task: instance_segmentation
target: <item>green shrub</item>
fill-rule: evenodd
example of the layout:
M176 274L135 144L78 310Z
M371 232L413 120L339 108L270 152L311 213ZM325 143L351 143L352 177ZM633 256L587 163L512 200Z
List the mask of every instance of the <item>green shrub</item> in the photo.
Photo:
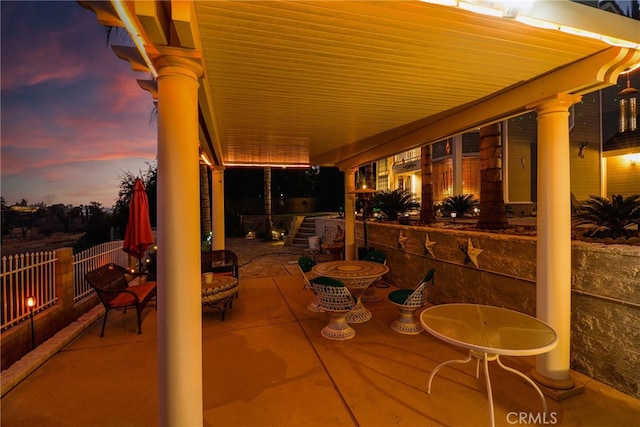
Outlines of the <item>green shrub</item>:
M392 191L382 191L376 194L373 199L373 208L378 209L386 215L388 220L393 221L397 220L398 215L409 211L413 209L417 209L420 205L414 198L411 192L406 190L396 189Z
M630 237L638 234L637 230L628 229L633 225L640 225L640 195L633 195L625 198L622 194L612 195L611 200L603 197L593 195L588 199L580 203L577 207L573 217L573 226L586 225L595 228L589 232L591 236L602 238L609 237L615 239L619 237Z
M463 217L466 213L470 211L474 208L479 207L479 202L471 193L466 195L456 195L447 197L440 205L442 210L445 215L449 216L452 212L456 212L457 217Z

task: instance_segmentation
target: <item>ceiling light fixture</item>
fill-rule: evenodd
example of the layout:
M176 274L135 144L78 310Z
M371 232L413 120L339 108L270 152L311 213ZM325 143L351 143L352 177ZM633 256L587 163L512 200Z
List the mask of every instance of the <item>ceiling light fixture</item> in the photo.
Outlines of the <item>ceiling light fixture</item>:
M504 14L502 9L492 7L483 5L483 4L463 2L458 2L458 7L461 9L484 15L498 17L503 17Z
M489 16L500 17L514 20L533 27L560 31L565 33L598 40L612 46L622 47L636 49L640 49L640 43L594 32L586 29L571 26L530 15L532 11L531 7L535 2L535 0L509 0L501 1L479 0L461 0L457 1L437 0L421 0L422 2L460 8L471 12Z
M261 167L284 168L309 168L311 165L307 163L293 164L286 164L264 163L251 163L233 162L229 162L224 165L226 167Z
M520 15L515 18L515 20L524 24L538 28L554 30L559 30L559 25L548 21L536 18Z

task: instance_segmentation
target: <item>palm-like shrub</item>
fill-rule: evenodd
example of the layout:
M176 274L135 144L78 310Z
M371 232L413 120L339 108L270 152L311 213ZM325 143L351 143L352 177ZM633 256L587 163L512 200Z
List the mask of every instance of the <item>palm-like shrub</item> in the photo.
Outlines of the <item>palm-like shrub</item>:
M614 239L620 237L629 237L638 232L628 229L635 224L640 225L640 195L633 195L625 198L622 194L612 195L611 200L598 196L590 196L590 198L580 203L573 217L573 226L586 225L596 228L591 232L591 236L598 237L610 237Z
M409 211L413 209L419 208L420 204L415 200L411 192L400 189L396 189L391 191L381 191L374 196L373 203L373 207L379 209L387 216L388 220L393 221L397 220L399 214Z
M457 217L463 217L466 213L470 211L474 208L479 207L479 201L471 194L467 194L465 195L456 195L447 197L441 204L441 208L446 215L450 215L452 212L456 212Z

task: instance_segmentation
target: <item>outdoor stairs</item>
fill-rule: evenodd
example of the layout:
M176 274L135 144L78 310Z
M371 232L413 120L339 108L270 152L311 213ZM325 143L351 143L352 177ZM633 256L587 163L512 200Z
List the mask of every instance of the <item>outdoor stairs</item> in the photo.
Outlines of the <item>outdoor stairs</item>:
M309 243L308 238L316 235L315 224L315 220L311 217L305 217L296 234L293 239L292 246L297 247L309 247Z

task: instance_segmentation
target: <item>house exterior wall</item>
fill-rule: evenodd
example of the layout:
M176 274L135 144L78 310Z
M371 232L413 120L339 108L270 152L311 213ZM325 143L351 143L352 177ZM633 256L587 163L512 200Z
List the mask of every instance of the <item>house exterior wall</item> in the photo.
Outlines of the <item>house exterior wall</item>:
M390 223L368 222L368 244L376 249L385 251L390 272L383 277L385 281L401 288L414 287L430 268L436 268L435 285L429 292L429 302L436 304L463 302L500 306L536 316L536 237L415 226L405 226ZM574 241L572 245L572 310L571 367L636 398L640 398L640 333L640 246L622 245L607 245ZM469 238L474 246L483 250L478 257L478 267L472 262L464 265L465 255L461 248L468 246ZM356 222L356 246L363 246L363 222ZM427 233L431 242L436 242L433 256L426 253L424 245ZM316 219L316 228L325 226L332 222L341 223L343 219ZM400 231L409 238L404 250L397 244Z
M601 155L600 141L601 125L600 102L600 91L584 95L581 102L574 105L571 114L570 147L570 162L571 190L579 200L585 199L592 195L600 195L601 165L600 159Z
M504 179L506 191L505 200L513 203L530 202L535 199L533 193L535 182L536 152L537 122L535 113L529 113L507 120L503 126L503 136L505 140L505 147L506 153L504 167Z
M640 193L640 161L636 161L634 165L628 156L615 156L606 158L607 170L607 192L606 197L610 197L614 194L621 194L626 197Z

